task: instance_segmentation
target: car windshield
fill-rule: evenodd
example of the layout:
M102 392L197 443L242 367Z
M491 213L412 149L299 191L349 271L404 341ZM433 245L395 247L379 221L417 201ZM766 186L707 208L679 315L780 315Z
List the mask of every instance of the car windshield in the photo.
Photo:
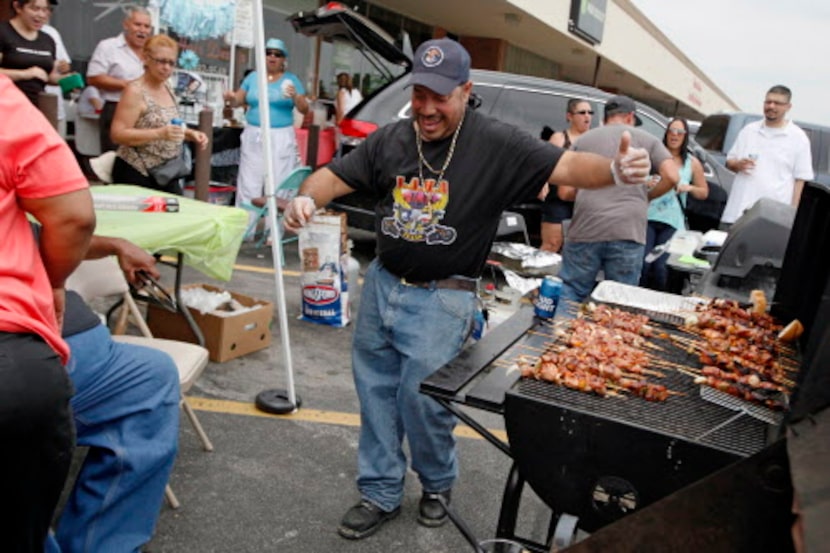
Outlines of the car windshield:
M641 121L640 128L645 131L653 135L659 139L662 140L665 133L666 123L662 121L657 121L653 119L651 115L638 110L638 115Z
M713 115L705 119L697 133L696 140L702 147L708 150L718 152L723 151L725 138L730 119L730 115Z
M696 135L695 140L704 148L710 151L724 154L730 150L740 131L747 124L759 120L763 116L755 114L716 114L708 117L703 121Z

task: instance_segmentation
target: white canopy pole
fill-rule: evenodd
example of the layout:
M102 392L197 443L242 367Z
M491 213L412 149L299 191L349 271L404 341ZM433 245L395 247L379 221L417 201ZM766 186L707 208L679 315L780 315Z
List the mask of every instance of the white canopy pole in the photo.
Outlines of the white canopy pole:
M238 8L236 2L234 5L234 25L231 31L230 51L229 70L228 90L232 91L236 90L235 85L235 68L236 46L236 20Z
M254 46L256 54L256 67L260 108L260 119L261 139L266 172L265 188L267 199L268 215L272 231L272 256L274 261L276 294L283 358L286 374L288 407L284 412L293 412L298 408L294 385L283 275L280 234L278 226L271 144L270 125L270 115L268 105L268 84L265 52L264 19L262 0L254 0ZM270 395L267 390L258 396L258 406L263 395Z

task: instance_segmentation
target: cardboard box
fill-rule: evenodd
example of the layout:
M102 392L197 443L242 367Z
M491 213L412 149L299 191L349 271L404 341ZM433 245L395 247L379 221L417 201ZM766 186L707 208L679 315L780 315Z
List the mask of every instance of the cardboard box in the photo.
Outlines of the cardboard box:
M270 326L273 316L273 303L230 292L231 296L244 306L249 307L261 304L260 308L234 315L221 316L211 313L203 314L194 309L189 310L205 337L205 346L209 351L211 361L222 362L268 347L271 342L271 331ZM148 326L155 337L197 343L196 338L183 315L149 304L147 315ZM201 287L210 291L221 293L223 289L205 284L184 285L185 289Z

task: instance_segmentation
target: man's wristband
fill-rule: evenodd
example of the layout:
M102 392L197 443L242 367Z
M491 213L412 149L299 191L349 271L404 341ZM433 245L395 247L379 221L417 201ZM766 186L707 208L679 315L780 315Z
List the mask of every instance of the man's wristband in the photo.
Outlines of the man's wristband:
M618 175L615 167L615 163L613 159L610 164L610 169L612 180L612 182L616 185L623 184Z
M296 197L299 198L307 198L311 200L313 205L314 205L316 209L316 202L314 198L314 197L309 194L297 194Z

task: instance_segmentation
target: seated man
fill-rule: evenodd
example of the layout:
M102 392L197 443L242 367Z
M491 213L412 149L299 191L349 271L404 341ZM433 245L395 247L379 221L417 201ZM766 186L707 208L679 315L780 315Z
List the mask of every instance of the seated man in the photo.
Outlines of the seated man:
M67 291L63 335L72 352L67 369L76 391L71 402L77 433L77 445L90 448L60 518L55 535L47 538L45 552L138 552L153 534L178 447L179 409L179 374L173 361L166 353L150 348L114 342L107 328L75 292ZM92 259L115 255L128 280L137 283L136 272L142 270L155 277L159 276L153 257L130 242L121 239L93 236L86 258Z

